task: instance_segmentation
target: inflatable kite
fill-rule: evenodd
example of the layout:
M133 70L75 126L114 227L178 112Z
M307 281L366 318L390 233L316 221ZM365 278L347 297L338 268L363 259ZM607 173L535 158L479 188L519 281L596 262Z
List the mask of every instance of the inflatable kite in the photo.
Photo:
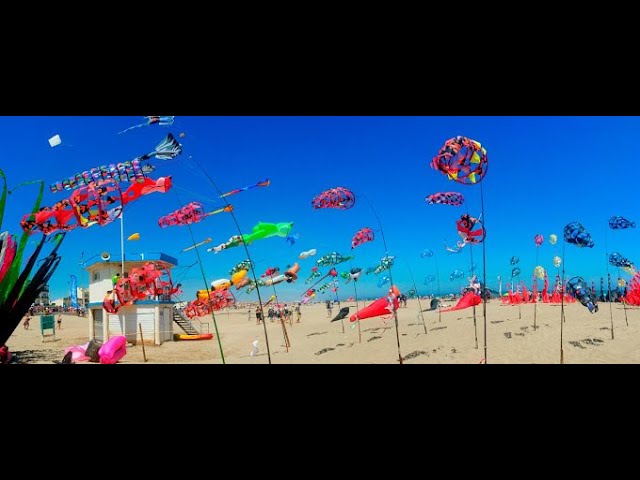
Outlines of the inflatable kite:
M552 233L549 237L549 242L551 245L555 245L557 242L557 235L553 234Z
M434 254L433 251L429 250L430 249L425 249L420 253L421 258L428 258L433 257Z
M341 308L337 316L333 318L330 322L331 323L335 322L336 321L341 320L347 317L348 316L350 307L345 307Z
M299 239L300 235L301 234L296 234L294 235L289 235L285 238L285 242L290 244L292 246L294 245L296 240Z
M347 284L352 280L357 282L360 277L362 274L362 268L355 267L350 270L350 272L345 272L341 275L346 281L345 283Z
M354 256L346 256L348 257L343 256L337 252L333 252L329 254L321 257L316 261L316 265L321 266L331 266L346 262L355 258Z
M350 322L355 322L359 320L363 320L369 318L386 315L392 315L399 307L399 300L400 292L394 285L389 291L389 293L387 297L380 298L368 306L360 310L350 317Z
M52 148L57 146L61 144L62 142L61 138L59 134L57 134L52 137L48 139L48 142Z
M269 267L261 276L262 278L266 277L270 277L274 275L280 271L280 268L278 267Z
M482 301L481 296L471 291L468 291L462 296L455 306L448 308L439 310L442 313L465 309L470 307L479 305Z
M455 269L450 275L450 281L452 281L456 279L460 279L464 278L464 272L460 270Z
M457 136L446 141L444 145L432 160L431 167L446 175L450 179L462 184L471 185L481 182L486 174L488 167L488 160L486 151L479 142L462 136Z
M159 228L165 228L171 226L184 226L200 222L209 216L224 212L229 212L233 211L233 205L228 205L210 212L205 212L203 205L198 202L192 202L177 210L159 218L158 222Z
M132 184L126 191L122 192L118 183L110 180L83 187L73 192L69 198L58 202L52 207L43 207L37 212L24 215L20 223L24 231L30 234L38 232L48 235L57 231L68 231L78 227L86 228L98 224L103 226L116 220L121 214L123 207L141 196L156 192L165 193L171 186L171 177L162 177L156 181L146 178L144 182Z
M296 261L292 266L285 271L284 274L286 278L287 283L291 283L297 280L298 278L298 274L300 267L299 265Z
M310 256L312 256L316 255L317 251L316 249L310 249L312 250L305 251L300 253L299 257L300 259L304 259Z
M242 270L250 270L252 265L251 261L247 259L241 262L236 265L229 271L229 275L232 276L236 273Z
M224 198L233 195L255 188L260 187L267 187L270 185L270 181L268 178L267 180L261 181L249 186L233 190L224 194L220 195L220 198Z
M360 230L356 233L352 239L352 244L351 248L353 249L362 244L368 242L373 241L375 237L372 229L365 227Z
M562 258L558 256L554 256L553 259L553 263L556 268L559 268L562 263Z
M598 310L597 300L585 281L582 277L577 276L570 279L567 283L567 289L568 293L578 300L582 304L589 309L590 313L596 313Z
M464 214L456 223L457 228L460 235L465 243L471 243L476 244L480 243L485 239L486 231L483 226L481 220L472 217L468 214Z
M634 264L629 260L617 252L613 252L609 257L609 262L612 266L616 267L621 268L626 272L633 276L636 274L636 270Z
M466 244L466 242L464 241L457 241L456 243L456 247L449 247L445 241L445 250L446 250L448 254L459 254Z
M122 134L134 129L152 125L169 126L173 125L175 117L173 116L145 116L146 122L136 125L130 127L118 133L118 134Z
M220 290L208 293L204 289L205 295L210 298L203 298L200 291L197 299L189 304L184 309L184 314L190 319L207 315L212 313L212 311L218 311L224 308L231 307L236 303L235 298L230 290Z
M136 158L131 161L105 166L96 167L78 174L66 180L54 183L50 185L50 191L54 193L66 190L71 190L96 184L102 181L112 180L118 183L135 182L143 182L148 174L156 168L149 164L144 164L141 162L154 158L162 160L169 160L174 158L182 153L182 145L169 133L166 138L161 141L153 152Z
M12 264L16 254L17 248L17 244L13 235L9 235L8 231L0 233L0 283L1 283Z
M391 281L390 277L386 275L380 277L377 283L377 286L380 288Z
M314 267L310 270L312 270L312 274L305 280L305 284L306 284L310 283L313 279L322 276L322 274L318 271L318 267Z
M432 275L427 275L424 279L423 283L425 284L423 285L428 285L431 283L436 281L436 276Z
M311 202L313 209L320 209L331 208L344 210L352 208L355 204L355 195L350 190L343 187L338 187L324 191L316 196Z
M544 239L543 235L539 234L536 234L534 237L534 241L536 246L538 247L542 245L544 240Z
M517 256L513 256L512 258L511 256L510 263L513 267L514 266L519 263L519 258Z
M544 279L546 274L545 271L545 269L541 266L536 266L534 270L534 275L540 279Z
M285 237L289 234L294 222L272 223L268 223L260 222L254 226L250 234L236 235L232 236L227 242L206 250L210 252L218 253L225 249L238 246L244 243L249 245L256 240L269 238L275 236Z
M332 268L328 273L323 276L312 285L307 291L314 290L315 287L326 278L330 276L334 277L334 278L338 276L338 271L334 268Z
M131 235L126 239L129 241L136 241L140 239L140 235L139 233L135 233Z
M620 216L612 216L609 221L609 225L611 229L620 229L635 228L635 222L630 221Z
M462 194L455 192L442 192L429 195L424 200L429 204L439 204L455 206L461 206L464 202L464 198Z
M564 227L564 238L567 242L575 245L579 247L587 247L591 248L595 245L590 235L582 225L578 222L573 222Z
M386 256L381 259L379 264L368 268L366 272L367 275L371 273L378 274L385 270L389 270L393 267L395 256Z
M521 271L519 267L514 267L516 268L513 268L511 273L511 277L514 278L520 275L521 273Z

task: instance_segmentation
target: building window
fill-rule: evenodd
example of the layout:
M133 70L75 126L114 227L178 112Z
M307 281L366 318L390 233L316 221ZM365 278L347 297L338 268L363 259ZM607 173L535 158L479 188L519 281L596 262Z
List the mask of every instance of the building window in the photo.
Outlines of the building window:
M100 280L100 276L99 272L94 272L93 275L93 281L97 281Z

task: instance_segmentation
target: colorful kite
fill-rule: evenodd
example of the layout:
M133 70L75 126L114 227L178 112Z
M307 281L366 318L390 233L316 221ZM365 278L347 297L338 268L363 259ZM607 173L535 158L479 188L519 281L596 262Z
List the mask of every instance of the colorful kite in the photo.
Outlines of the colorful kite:
M486 174L488 167L488 160L486 151L479 142L462 136L457 136L446 141L443 147L439 150L438 155L433 158L431 163L431 167L447 175L449 179L467 185L472 185L481 182Z
M135 233L131 235L130 235L127 240L130 241L136 241L140 239L140 235L139 233Z
M352 244L351 248L353 249L360 245L364 243L369 242L374 240L374 233L371 228L365 227L360 230L356 233L352 239Z
M538 247L542 245L544 241L544 239L543 235L539 234L536 234L534 237L534 241L536 246Z
M355 258L355 256L346 256L348 257L343 256L337 252L333 252L329 254L321 257L316 261L316 266L331 266L346 262Z
M464 198L461 193L453 192L441 192L426 196L425 201L429 204L441 204L455 206L461 206L464 202Z
M568 293L578 300L582 304L589 309L590 313L596 313L598 310L597 300L586 282L582 277L577 276L570 279L567 283L567 289Z
M220 198L223 198L240 193L247 190L259 187L268 187L270 184L270 180L269 179L262 181L258 182L255 184L241 188L233 190L224 194L220 195L219 199Z
M233 211L233 205L228 205L210 212L206 212L202 204L198 202L192 202L177 210L159 218L158 222L159 228L165 228L171 226L184 226L200 222L209 216L224 212L229 212Z
M311 202L313 209L320 209L331 208L344 210L352 208L355 204L355 195L350 190L343 187L338 187L324 191L316 196Z
M377 283L377 286L380 288L391 281L390 277L386 275L380 277Z
M534 270L534 275L540 279L543 280L546 274L545 269L541 266L536 266Z
M243 270L250 270L253 263L249 260L244 260L236 265L229 271L229 275L232 276L236 273Z
M292 246L294 245L296 240L299 239L300 235L301 234L297 234L293 235L288 235L285 239L286 244L288 242Z
M514 267L516 268L513 268L511 273L511 277L514 278L520 275L521 273L521 271L519 267Z
M377 300L368 306L360 310L350 317L350 322L356 322L356 321L374 317L386 315L392 315L399 307L399 300L400 292L394 285L389 291L388 297L383 297Z
M621 268L626 272L633 276L636 274L636 270L634 264L629 260L617 252L613 252L609 257L609 262L612 266L616 267Z
M464 241L457 241L456 243L456 247L451 247L447 245L446 240L444 245L446 250L448 254L459 254L466 244L466 242Z
M562 263L562 261L561 257L557 256L554 256L553 259L553 263L556 268L559 268Z
M635 228L635 222L630 221L620 216L612 216L609 221L609 225L611 229L620 229Z
M156 192L165 193L171 186L171 177L162 177L156 181L146 178L144 183L138 183L131 185L126 191L121 192L119 184L111 180L83 187L73 192L70 197L57 203L52 207L43 207L37 212L24 215L20 223L24 231L30 234L38 232L48 235L57 231L68 231L78 227L86 228L96 224L103 226L119 218L124 206L144 195Z
M341 274L341 277L346 280L345 284L347 284L352 280L357 282L360 277L362 274L362 268L357 267L350 269L350 272L343 272L343 274Z
M256 240L269 238L275 236L285 237L289 234L294 222L270 223L259 222L258 224L254 226L250 234L236 235L232 236L227 242L206 250L210 252L218 253L225 249L238 246L244 243L249 245Z
M321 277L323 275L318 271L318 267L313 267L312 270L312 274L305 280L305 284L307 284L309 283L315 278Z
M481 296L477 294L472 291L468 291L462 296L455 306L448 308L439 310L443 313L469 308L470 307L479 305L482 301Z
M572 222L565 226L564 231L564 238L567 242L575 245L579 247L587 247L591 248L595 245L590 235L586 230L579 222Z
M476 219L468 214L464 214L456 223L457 228L460 235L465 243L471 243L475 244L483 242L486 235L486 231L480 219Z
M300 259L304 259L310 256L312 256L316 255L317 251L316 249L310 249L312 250L305 251L300 253L299 257Z
M173 125L175 117L173 116L146 116L142 117L148 120L144 123L132 126L118 133L118 134L122 134L134 129L152 125L169 126Z
M112 180L119 183L134 182L143 182L147 174L151 172L156 168L149 164L144 164L141 162L154 158L161 160L169 160L173 159L182 153L182 145L174 138L172 134L168 134L156 147L154 152L141 156L127 162L96 167L78 174L66 180L55 183L50 185L50 191L54 193L65 190L72 190L107 180Z
M385 270L389 270L393 267L395 256L386 256L381 259L379 264L368 268L366 272L367 275L371 273L378 274Z
M59 134L57 134L47 140L52 148L57 146L61 144L62 143L61 138Z
M552 233L549 237L549 242L551 245L555 245L557 242L557 235L553 234Z

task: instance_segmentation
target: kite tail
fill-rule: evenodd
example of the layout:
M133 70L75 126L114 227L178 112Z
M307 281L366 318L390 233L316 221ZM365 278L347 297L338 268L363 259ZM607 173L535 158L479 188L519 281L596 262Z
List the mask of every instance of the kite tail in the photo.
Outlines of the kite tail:
M145 123L143 124L141 124L130 127L122 131L117 133L119 135L127 132L134 129L142 127L148 125Z

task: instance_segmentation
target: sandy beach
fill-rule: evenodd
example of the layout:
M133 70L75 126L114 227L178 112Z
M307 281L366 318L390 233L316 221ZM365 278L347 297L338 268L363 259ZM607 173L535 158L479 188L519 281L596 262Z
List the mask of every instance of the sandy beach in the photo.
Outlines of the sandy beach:
M302 323L286 324L291 347L285 348L282 324L267 322L272 364L398 364L397 339L393 319L372 318L361 321L361 342L356 324L344 320L344 333L341 321L330 323L324 303L302 307ZM419 318L418 300L411 299L407 307L398 309L401 354L406 364L479 364L484 358L484 335L482 305L476 309L477 349L472 309L443 313L439 322L437 311L424 312L427 334ZM538 304L535 331L533 326L534 304L521 305L521 319L518 306L502 306L495 300L487 304L487 354L489 364L560 364L560 305ZM640 311L636 308L626 308L627 324L622 304L612 303L614 339L611 334L610 303L600 303L598 312L592 315L579 303L565 305L566 321L563 326L564 364L616 364L639 363ZM62 360L66 346L85 344L88 340L88 319L64 314L61 330L56 331L55 341L49 336L43 343L39 327L39 317L32 318L29 331L19 325L7 344L20 363L52 364L54 360ZM244 309L217 312L216 316L226 364L269 364L263 326L256 324L255 316ZM160 364L222 364L217 338L212 340L196 341L169 341L160 346L145 344L147 363ZM142 345L130 346L120 364L144 363ZM259 339L259 353L252 358L252 342ZM210 316L202 321L209 322L211 332L216 333ZM182 333L175 323L173 333ZM422 300L422 308L427 308L428 302ZM356 304L344 301L342 307ZM336 305L333 310L334 317L339 310Z

